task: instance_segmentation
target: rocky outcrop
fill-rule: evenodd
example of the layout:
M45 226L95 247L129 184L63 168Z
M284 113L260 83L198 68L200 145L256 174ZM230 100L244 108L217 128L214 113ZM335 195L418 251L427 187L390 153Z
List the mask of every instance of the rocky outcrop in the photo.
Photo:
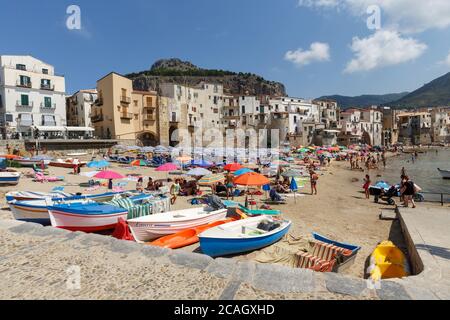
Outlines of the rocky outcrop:
M133 80L133 87L137 90L158 90L161 83L175 83L190 86L195 86L203 82L215 83L223 85L225 94L236 95L255 95L286 96L285 86L281 83L266 80L262 77L251 73L234 72L214 69L203 69L196 66L189 62L183 61L179 59L163 59L154 63L150 70L127 75L127 77Z

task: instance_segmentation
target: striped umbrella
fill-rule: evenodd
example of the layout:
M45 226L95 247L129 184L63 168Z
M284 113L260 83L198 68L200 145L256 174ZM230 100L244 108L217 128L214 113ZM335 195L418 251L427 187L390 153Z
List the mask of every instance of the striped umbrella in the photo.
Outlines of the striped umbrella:
M210 186L219 182L223 182L225 181L225 177L221 174L211 174L205 176L201 179L198 182L199 185L208 186Z
M132 162L131 161L131 166L147 166L147 164L144 160L140 159L139 159L137 160L136 160Z

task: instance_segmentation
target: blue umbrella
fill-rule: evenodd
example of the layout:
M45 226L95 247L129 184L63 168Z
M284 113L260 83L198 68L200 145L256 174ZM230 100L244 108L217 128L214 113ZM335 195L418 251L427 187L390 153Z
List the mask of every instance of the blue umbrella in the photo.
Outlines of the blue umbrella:
M213 164L210 162L206 160L201 159L203 160L193 160L191 161L191 165L195 166L204 167L211 167Z
M291 181L290 188L294 193L294 199L296 203L296 193L298 190L298 186L296 181L294 177L293 177Z
M236 177L250 172L254 172L254 171L247 168L242 168L242 169L235 171L234 174Z
M110 163L108 161L104 160L94 160L96 161L92 161L87 164L87 167L92 168L105 168L110 166Z

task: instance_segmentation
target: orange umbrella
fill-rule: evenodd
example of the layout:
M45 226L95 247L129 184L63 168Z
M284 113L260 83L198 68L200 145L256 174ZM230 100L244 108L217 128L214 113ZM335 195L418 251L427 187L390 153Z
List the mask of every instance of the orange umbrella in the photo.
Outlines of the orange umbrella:
M270 184L270 180L266 177L260 174L254 172L251 172L244 174L237 177L233 180L234 184L238 185L247 186L261 186L265 185Z

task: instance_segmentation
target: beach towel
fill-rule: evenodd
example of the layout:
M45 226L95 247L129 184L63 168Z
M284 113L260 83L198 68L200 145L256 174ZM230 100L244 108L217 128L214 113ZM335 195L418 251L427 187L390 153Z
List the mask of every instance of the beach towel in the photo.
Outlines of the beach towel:
M135 240L129 229L127 224L125 220L121 218L119 218L119 220L113 233L112 236L117 239L122 240L131 241L135 241Z

